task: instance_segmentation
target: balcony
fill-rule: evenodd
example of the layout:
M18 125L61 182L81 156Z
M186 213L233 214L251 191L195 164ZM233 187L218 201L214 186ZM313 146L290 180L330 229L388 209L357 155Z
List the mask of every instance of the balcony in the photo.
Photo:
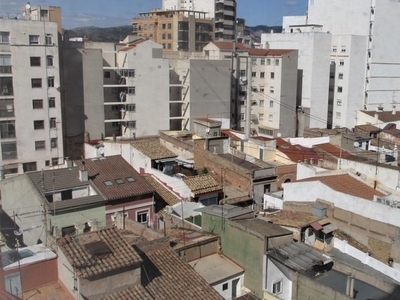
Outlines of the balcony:
M0 74L11 74L12 72L12 66L0 66Z
M0 77L0 96L12 96L13 94L13 84L12 77Z

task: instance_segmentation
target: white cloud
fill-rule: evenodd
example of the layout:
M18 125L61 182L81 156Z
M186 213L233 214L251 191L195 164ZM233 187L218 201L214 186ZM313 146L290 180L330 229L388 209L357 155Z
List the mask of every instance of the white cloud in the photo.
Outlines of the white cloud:
M287 0L285 4L289 6L296 6L298 4L297 1L295 1L289 0L288 2Z

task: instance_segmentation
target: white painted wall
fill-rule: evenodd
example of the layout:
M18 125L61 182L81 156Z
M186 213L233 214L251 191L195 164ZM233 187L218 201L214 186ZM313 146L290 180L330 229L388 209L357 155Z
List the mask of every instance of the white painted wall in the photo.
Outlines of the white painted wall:
M290 33L290 26L293 25L303 25L307 24L307 17L305 16L283 16L282 27L282 32L289 33Z
M232 284L234 280L239 280L239 281L236 287L236 295L239 296L241 295L241 291L244 280L244 274L242 274L242 275L231 278L228 280L219 283L211 286L223 297L227 300L232 299L232 294L233 284ZM223 285L227 283L228 285L228 289L224 291L223 289Z
M289 276L289 272L286 267L284 267L271 259L267 259L267 274L265 290L272 294L273 290L273 283L282 280L282 293L277 295L280 299L287 300L292 300L292 281Z

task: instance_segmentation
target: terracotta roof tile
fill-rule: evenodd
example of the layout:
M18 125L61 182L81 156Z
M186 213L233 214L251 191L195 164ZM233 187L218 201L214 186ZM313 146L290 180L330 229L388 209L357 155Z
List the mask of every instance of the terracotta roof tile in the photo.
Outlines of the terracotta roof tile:
M212 43L218 47L219 49L226 50L232 50L233 48L233 43L231 42L221 42L213 41ZM248 51L248 48L244 46L244 45L240 43L236 43L236 50Z
M352 154L342 149L342 151L340 148L329 143L326 143L322 144L316 145L313 147L319 149L336 157L348 158L352 156Z
M216 192L221 190L221 187L217 182L211 175L207 174L203 175L186 177L184 181L195 195L197 196L198 195L212 192Z
M375 114L378 114L378 119L383 122L385 123L399 121L400 119L400 112L398 111L394 114L393 115L392 111L379 111L381 112L373 111L361 111L364 113L374 118Z
M85 168L88 172L89 179L90 179L101 193L105 196L107 200L111 200L120 199L153 193L155 189L120 155L115 156L110 156L98 159L87 159L83 160L85 163ZM82 166L82 160L78 160L73 162L79 166ZM127 178L133 178L133 180Z
M180 202L181 201L179 197L177 196L172 192L165 186L152 176L150 175L145 175L145 179L151 184L156 191L159 196L169 205L172 206Z
M369 200L373 200L374 196L378 196L381 197L386 195L374 189L366 184L347 174L341 174L339 175L335 175L315 177L308 178L297 181L298 182L302 182L319 181L324 184L328 186L334 190L339 192L344 193L351 195Z
M122 236L117 228L111 228L98 231L81 234L77 236L67 236L58 240L58 245L63 252L67 259L74 269L79 277L83 278L87 278L109 272L114 271L141 263L141 259L137 252L132 248Z
M147 139L141 139L131 142L131 145L147 156L151 159L153 160L160 159L177 157L177 155L168 149L160 143L158 138L149 138Z
M127 299L134 300L132 299L145 300L152 300L154 299L146 290L142 285L137 285L127 289L119 291L105 297L101 298L101 300L116 300Z
M288 142L287 142L281 138L276 138L277 144L277 149L283 153L287 156L288 156L291 161L295 162L307 160L309 161L312 157L314 161L314 164L317 164L320 157L313 149L307 148L300 145L293 145Z
M285 49L268 49L270 50L264 49L258 49L252 48L250 49L249 50L249 55L262 56L281 56L283 55L291 52L295 50Z
M130 50L134 48L139 44L144 42L145 41L147 40L145 39L142 39L135 41L131 43L126 47L119 49L119 51L126 51Z

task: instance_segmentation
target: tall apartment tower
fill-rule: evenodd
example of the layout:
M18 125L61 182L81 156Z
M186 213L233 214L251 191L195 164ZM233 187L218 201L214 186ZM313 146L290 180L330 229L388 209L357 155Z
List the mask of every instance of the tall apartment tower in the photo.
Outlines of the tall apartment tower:
M181 9L197 11L207 12L210 18L213 18L215 23L215 32L214 41L224 41L231 42L235 39L236 33L236 0L198 0L200 1L192 0L183 1L179 0L163 0L163 6L162 6L164 10L172 10Z
M57 23L45 21L40 18L33 20L7 19L0 19L0 164L5 174L16 173L45 169L49 167L63 163L63 136L61 122L60 77L59 62L58 29Z

